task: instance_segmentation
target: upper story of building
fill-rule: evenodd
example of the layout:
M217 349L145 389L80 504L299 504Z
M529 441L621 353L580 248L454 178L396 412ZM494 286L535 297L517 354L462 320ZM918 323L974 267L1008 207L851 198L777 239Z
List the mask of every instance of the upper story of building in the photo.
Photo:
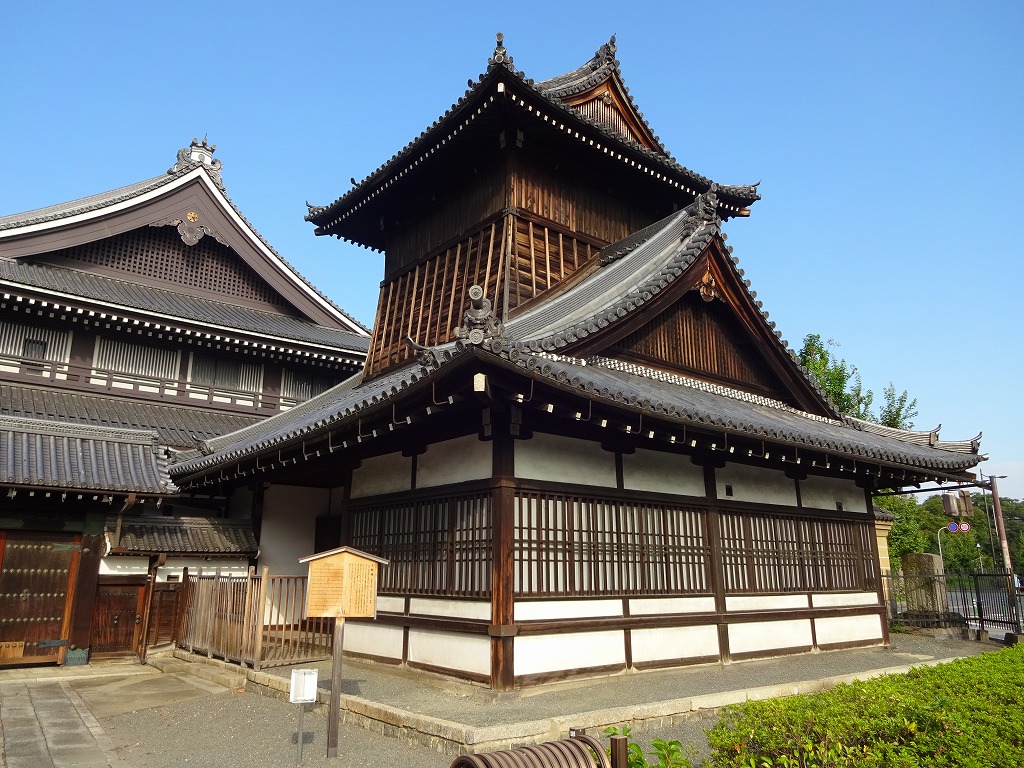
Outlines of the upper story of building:
M362 368L370 333L308 282L272 248L227 196L213 147L204 138L179 151L174 165L164 174L105 193L36 210L0 217L0 415L156 430L166 445L190 448L198 440L231 431L288 408L344 380Z

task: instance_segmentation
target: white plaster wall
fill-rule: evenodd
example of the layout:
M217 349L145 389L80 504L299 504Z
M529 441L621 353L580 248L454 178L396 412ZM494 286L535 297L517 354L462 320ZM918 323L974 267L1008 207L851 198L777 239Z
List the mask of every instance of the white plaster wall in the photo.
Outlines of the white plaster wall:
M787 477L780 471L732 463L727 463L725 467L715 470L717 494L720 499L727 500L743 501L790 506L796 506L797 502L795 481ZM734 493L731 497L726 495L726 485L731 485Z
M402 658L403 638L403 628L399 626L393 626L373 623L353 622L346 622L344 633L344 651L400 660Z
M197 574L201 567L204 574L213 574L219 566L221 570L221 575L235 577L244 576L248 573L249 560L242 558L222 559L182 558L169 557L164 565L157 569L157 582L168 581L168 576L177 576L176 581L181 581L184 568L188 568L190 575Z
M710 596L688 598L652 598L630 599L629 604L630 614L635 616L640 615L654 615L705 612L714 611L715 607L714 597Z
M635 454L623 454L623 481L626 489L705 497L703 469L693 464L687 456L644 449L637 449Z
M514 616L516 621L568 619L573 618L602 617L619 617L623 615L621 600L611 599L609 600L556 600L534 601L516 601L514 608Z
M602 487L615 487L616 481L614 454L605 450L597 443L543 433L535 432L532 439L515 442L515 475L522 478L591 485Z
M875 606L879 604L877 592L864 592L862 593L840 593L818 594L812 595L812 606L817 607L856 606L864 605Z
M726 611L751 611L808 608L808 597L802 593L793 595L766 595L726 596Z
M100 560L99 575L135 576L148 574L149 562L149 557L125 556L105 556Z
M770 650L812 646L811 624L809 619L768 622L755 622L729 625L728 629L731 653L747 653Z
M409 629L409 640L408 661L490 676L490 639L486 636L462 634L419 629Z
M514 651L514 675L524 675L571 670L612 665L625 666L624 636L620 630L603 631L554 635L532 635L516 637Z
M438 599L410 598L410 614L490 620L491 616L491 605L489 601L442 600Z
M426 452L418 456L416 462L416 488L434 487L472 480L490 478L492 474L492 463L493 443L479 440L477 435L473 434L430 445Z
M298 562L299 558L312 554L314 546L315 517L329 513L329 489L274 484L265 491L260 544L260 553L257 565L258 570L268 566L270 576L307 575L308 567Z
M412 458L396 453L363 459L361 466L353 471L352 478L351 499L380 494L410 490L412 474Z
M674 659L694 658L719 655L718 633L716 625L646 629L631 629L631 646L633 663Z
M842 503L843 511L868 512L864 490L857 487L853 480L846 480L810 476L800 482L801 502L803 507L827 510L837 510L837 502Z
M815 630L816 640L819 646L840 643L870 640L882 641L883 635L880 616L875 614L867 616L850 616L815 619Z
M376 601L376 610L393 613L404 613L405 599L401 597L387 596L377 596Z

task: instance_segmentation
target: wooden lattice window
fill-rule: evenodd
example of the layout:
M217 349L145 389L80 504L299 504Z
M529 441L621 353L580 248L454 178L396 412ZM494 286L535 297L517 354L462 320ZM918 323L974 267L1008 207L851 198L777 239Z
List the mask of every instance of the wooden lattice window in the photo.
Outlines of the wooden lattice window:
M339 378L326 373L302 371L287 369L283 372L281 397L299 402L307 400L326 391L340 382Z
M519 493L516 498L515 519L515 594L522 596L554 596L696 594L709 593L708 554L705 532L705 509L665 504L643 504L612 500L542 493Z
M46 260L56 263L65 263L70 266L89 265L128 279L141 277L153 285L170 284L268 305L280 309L290 309L290 305L262 278L227 247L211 237L205 237L193 246L186 245L173 227L145 227L129 232L56 252Z
M353 531L352 544L355 548L390 559L389 567L381 569L379 591L383 594L415 594L447 596L488 597L491 590L491 511L489 493L483 492L453 497L427 498L382 505L353 506Z
M262 391L262 366L241 361L237 359L198 353L193 353L190 380L191 384L222 390L227 390L257 394Z
M51 329L4 321L0 323L0 355L7 357L38 361L69 362L71 333L67 331Z
M113 372L134 375L162 381L178 381L179 355L178 350L141 344L104 337L98 337L94 365L94 371Z
M870 523L846 520L829 520L730 512L721 514L722 548L726 592L735 593L786 593L816 591L846 591L871 589L876 577L876 570L871 547L872 528Z

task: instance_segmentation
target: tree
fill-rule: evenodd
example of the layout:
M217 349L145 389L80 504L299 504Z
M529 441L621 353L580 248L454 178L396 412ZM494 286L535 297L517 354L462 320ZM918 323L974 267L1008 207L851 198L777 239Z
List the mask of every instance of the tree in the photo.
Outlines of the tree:
M798 353L798 360L811 374L841 414L895 428L907 430L914 428L913 419L918 415L916 398L910 399L907 390L898 395L892 382L883 390L884 401L877 417L871 410L874 394L871 389L864 389L858 368L835 355L828 347L839 347L838 343L831 339L824 343L819 334L807 334Z
M860 374L855 366L850 365L843 359L838 359L827 346L839 346L834 340L829 339L826 346L819 334L808 334L805 338L802 346L798 353L799 362L805 366L825 393L841 413L861 419L870 418L870 406L873 399L873 392L863 390Z
M913 427L913 419L918 415L916 398L910 400L906 389L897 397L894 384L890 382L883 390L884 403L880 409L878 417L878 423L893 428L908 430Z

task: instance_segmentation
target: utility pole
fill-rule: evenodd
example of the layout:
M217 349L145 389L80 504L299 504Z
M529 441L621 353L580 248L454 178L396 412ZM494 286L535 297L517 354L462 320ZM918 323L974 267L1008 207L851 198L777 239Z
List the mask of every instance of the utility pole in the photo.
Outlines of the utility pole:
M996 521L997 531L1000 542L1004 565L1005 572L1010 575L1014 574L1010 557L1010 553L1005 528L997 486L997 476L989 476L989 482L992 495L994 514Z

